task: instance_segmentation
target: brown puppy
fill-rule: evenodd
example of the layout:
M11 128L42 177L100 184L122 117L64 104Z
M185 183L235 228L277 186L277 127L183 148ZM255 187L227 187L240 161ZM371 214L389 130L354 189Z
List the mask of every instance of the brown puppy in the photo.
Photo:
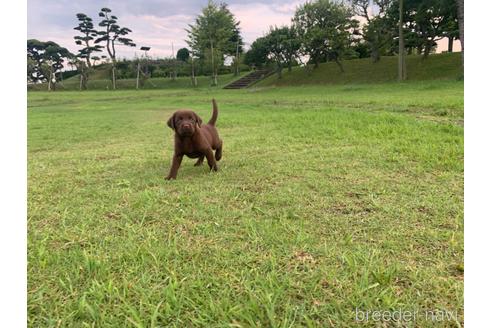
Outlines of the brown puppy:
M197 114L190 110L179 110L174 113L167 123L169 127L175 131L175 138L174 154L171 168L166 180L175 179L183 157L185 155L191 158L199 158L195 165L196 166L202 165L205 156L211 170L217 171L217 166L216 161L220 161L222 154L222 141L219 136L215 126L218 114L217 104L213 98L213 113L211 118L208 123L202 126L202 120ZM215 157L213 151L213 150L215 150Z

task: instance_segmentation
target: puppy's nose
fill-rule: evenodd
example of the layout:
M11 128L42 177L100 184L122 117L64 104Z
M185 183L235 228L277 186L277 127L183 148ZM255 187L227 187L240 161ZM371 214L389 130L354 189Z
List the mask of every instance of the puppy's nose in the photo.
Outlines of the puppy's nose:
M187 129L191 128L191 124L187 123L185 123L184 125L183 123L183 128Z

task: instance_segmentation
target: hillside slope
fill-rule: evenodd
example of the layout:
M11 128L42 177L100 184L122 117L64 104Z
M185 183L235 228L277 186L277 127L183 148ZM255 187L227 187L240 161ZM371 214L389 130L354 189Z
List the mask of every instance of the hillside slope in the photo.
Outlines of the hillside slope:
M302 67L294 67L291 73L284 69L282 78L278 80L277 75L273 75L255 85L256 86L266 86L277 85L275 86L318 84L337 84L360 83L389 82L397 80L397 72L398 56L393 56L389 57L382 57L380 61L373 64L370 58L343 61L345 72L342 73L336 64L332 62L322 64L316 69L309 71ZM408 78L410 80L422 80L445 79L453 80L462 78L463 74L460 53L452 53L448 54L438 54L430 55L426 60L422 60L421 56L414 55L406 57Z
M290 86L320 84L378 83L397 81L397 69L398 57L392 56L390 57L382 57L379 62L373 64L370 58L343 61L345 72L342 73L334 62L320 64L319 68L309 71L302 67L294 67L291 73L284 69L282 79L278 79L275 74L255 84L254 87L275 86ZM408 80L455 80L463 77L460 53L452 53L448 54L437 54L431 55L424 61L421 56L414 55L407 57ZM191 88L190 77L179 77L174 81L169 78L153 78L146 81L142 89L174 89ZM88 90L108 90L112 88L109 69L102 67L90 77L88 84ZM57 90L79 90L79 76L77 75L57 84ZM136 79L119 79L117 83L117 89L135 89ZM230 74L218 76L218 89L239 78ZM198 76L197 80L199 88L210 88L210 76ZM46 91L48 85L44 84L29 85L28 90ZM249 73L244 71L240 77Z
M191 88L191 77L178 77L174 80L167 78L152 78L146 81L144 85L140 85L140 89L176 89ZM110 78L110 71L98 70L90 77L88 84L88 90L112 90L112 84ZM80 86L79 75L78 75L57 83L57 90L74 91L78 91ZM118 79L116 82L117 89L124 90L131 90L136 88L136 79ZM238 77L231 74L218 75L218 89L238 78ZM206 88L210 87L211 80L210 76L198 76L197 79L198 88ZM42 84L28 85L28 91L47 91L47 83L40 83ZM239 77L239 78L242 76L248 72L243 72Z

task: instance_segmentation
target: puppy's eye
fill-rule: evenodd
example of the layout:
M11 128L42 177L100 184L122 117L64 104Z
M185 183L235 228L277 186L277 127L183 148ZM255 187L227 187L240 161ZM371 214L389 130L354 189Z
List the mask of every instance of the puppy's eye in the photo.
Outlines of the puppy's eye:
M183 118L179 117L178 116L177 121L181 121L182 119Z

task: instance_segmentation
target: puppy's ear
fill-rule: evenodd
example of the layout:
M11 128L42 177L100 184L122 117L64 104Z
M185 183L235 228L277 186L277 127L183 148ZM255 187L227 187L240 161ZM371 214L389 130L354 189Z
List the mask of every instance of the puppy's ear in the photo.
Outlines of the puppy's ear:
M169 119L167 122L167 124L170 128L174 130L175 128L174 120L175 116L175 114L173 114Z
M197 123L199 127L201 127L202 121L202 119L195 113L193 113L194 115L195 120Z

